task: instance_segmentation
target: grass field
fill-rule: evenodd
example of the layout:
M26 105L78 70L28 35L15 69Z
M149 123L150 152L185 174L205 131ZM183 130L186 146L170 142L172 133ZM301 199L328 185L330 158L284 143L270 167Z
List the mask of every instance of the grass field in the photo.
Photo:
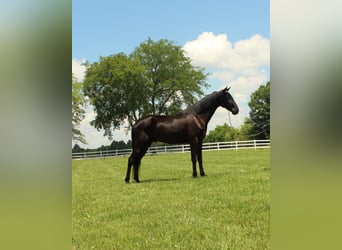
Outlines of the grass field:
M124 180L128 158L116 158L85 160L76 160L72 162L72 249L256 249L270 249L270 241L269 217L270 209L270 172L269 149L256 150L220 151L203 152L204 169L207 177L192 178L192 169L189 153L179 153L151 156L145 156L142 161L140 176L141 183L124 184Z

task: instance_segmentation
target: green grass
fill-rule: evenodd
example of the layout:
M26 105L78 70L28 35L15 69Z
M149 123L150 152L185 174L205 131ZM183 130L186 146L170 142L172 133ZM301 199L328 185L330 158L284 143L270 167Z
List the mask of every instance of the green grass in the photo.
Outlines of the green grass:
M72 231L72 241L73 249L270 249L270 241L269 217L270 209L270 172L269 149L262 150L250 150L203 152L204 169L207 177L192 178L192 169L189 153L171 154L151 156L145 156L142 161L139 184L132 182L128 186L124 181L127 165L127 158L118 158L87 160L76 160L72 162Z

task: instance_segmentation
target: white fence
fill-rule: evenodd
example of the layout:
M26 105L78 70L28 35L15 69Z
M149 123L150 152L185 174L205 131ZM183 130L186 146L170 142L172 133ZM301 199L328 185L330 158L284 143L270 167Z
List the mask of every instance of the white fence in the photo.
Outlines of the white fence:
M270 140L249 140L247 141L235 141L223 142L207 143L203 143L202 148L203 151L226 150L251 149L270 148ZM131 154L131 149L121 149L117 150L100 151L92 152L72 153L72 159L83 159L96 158L117 157L121 156L122 157L127 157ZM149 155L161 154L170 153L179 153L190 152L190 144L184 144L182 145L171 145L156 147L150 147L146 154Z

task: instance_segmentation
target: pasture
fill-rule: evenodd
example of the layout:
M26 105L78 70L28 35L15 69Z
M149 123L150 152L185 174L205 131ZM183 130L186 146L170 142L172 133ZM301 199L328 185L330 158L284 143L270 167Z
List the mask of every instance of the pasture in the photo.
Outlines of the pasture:
M127 158L115 158L84 160L73 160L72 165L72 249L270 249L270 243L270 159L270 149L246 150L215 151L203 152L203 160L206 177L192 178L192 170L190 158L190 153L179 153L145 156L142 160L140 174L141 183L135 183L125 184L124 179L127 167Z

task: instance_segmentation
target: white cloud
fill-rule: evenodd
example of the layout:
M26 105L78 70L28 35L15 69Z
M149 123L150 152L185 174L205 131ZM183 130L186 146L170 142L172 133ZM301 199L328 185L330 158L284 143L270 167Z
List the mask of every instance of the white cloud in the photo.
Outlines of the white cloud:
M84 59L79 60L75 58L73 59L72 60L72 72L75 76L78 82L79 81L83 81L85 74L86 67L81 64L87 60L83 58Z
M269 40L257 34L248 39L238 41L233 45L228 39L227 35L223 34L216 35L211 32L204 32L195 40L186 43L183 48L187 55L191 58L194 65L208 68L225 69L242 70L254 67L258 67L264 65L269 65L270 57L270 44Z
M231 115L232 126L237 127L242 125L244 120L248 115L249 110L248 103L251 93L255 91L260 85L266 83L269 79L270 49L270 41L257 34L247 39L238 41L233 44L228 38L226 34L222 34L216 35L211 32L202 32L197 39L186 43L183 48L186 54L192 61L193 65L206 68L210 72L209 81L219 81L218 90L226 86L231 86L231 92L240 109L239 115L235 116ZM228 122L227 112L222 109L218 109L208 127L209 130L215 128L214 124L221 125L225 122Z
M210 32L205 32L199 35L197 40L191 41L186 43L183 48L186 53L192 60L193 64L197 66L221 68L223 66L227 63L227 59L230 60L229 55L232 50L232 45L227 39L227 35L223 34L216 36Z

